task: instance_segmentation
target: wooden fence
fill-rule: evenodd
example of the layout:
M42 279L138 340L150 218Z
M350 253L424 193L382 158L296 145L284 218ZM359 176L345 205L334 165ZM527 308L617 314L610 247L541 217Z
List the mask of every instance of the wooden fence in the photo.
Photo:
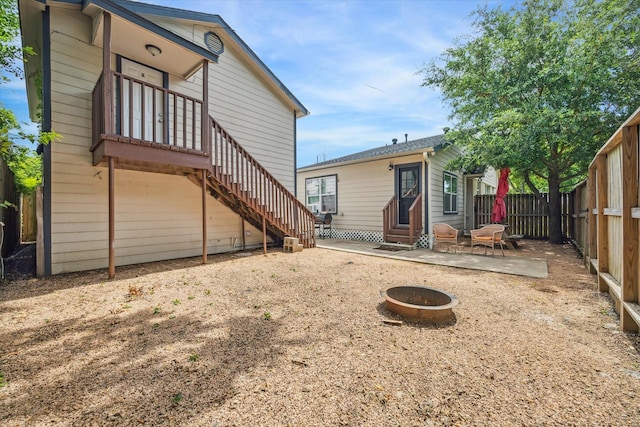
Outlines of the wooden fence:
M526 238L537 239L545 239L549 237L549 219L548 210L544 201L540 198L533 194L506 194L505 203L507 216L504 222L509 224L511 234L522 235ZM479 195L474 198L475 226L491 223L491 215L496 195ZM562 233L565 238L572 238L574 233L572 229L573 197L573 193L562 193L560 203L562 215ZM541 193L542 198L548 202L548 193Z
M640 179L639 159L640 155L640 107L609 139L594 157L589 169L585 207L588 223L587 239L584 244L585 257L593 273L597 274L599 291L610 293L614 301L616 310L620 316L620 326L622 330L638 331L640 327L640 197L639 189Z
M22 194L21 199L22 203L21 210L22 216L21 227L21 242L32 242L36 241L37 232L36 209L36 193L34 192L31 194Z
M589 242L588 215L589 210L588 205L587 181L585 180L574 188L569 194L570 202L570 215L568 219L568 234L565 236L570 239L581 253L587 258Z
M2 257L6 257L11 254L20 242L20 221L18 207L19 203L18 199L19 195L15 188L15 180L13 174L9 169L7 165L4 161L0 161L0 201L8 204L8 207L0 207L1 216L1 220L4 224L3 231L1 253Z

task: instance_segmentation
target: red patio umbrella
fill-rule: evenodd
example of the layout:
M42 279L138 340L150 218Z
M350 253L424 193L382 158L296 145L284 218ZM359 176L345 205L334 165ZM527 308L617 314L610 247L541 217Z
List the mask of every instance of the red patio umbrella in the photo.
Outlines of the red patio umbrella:
M508 177L510 172L510 168L504 168L500 170L500 175L498 183L494 205L492 210L491 219L491 223L501 223L506 216L506 206L504 200L509 188L508 181Z

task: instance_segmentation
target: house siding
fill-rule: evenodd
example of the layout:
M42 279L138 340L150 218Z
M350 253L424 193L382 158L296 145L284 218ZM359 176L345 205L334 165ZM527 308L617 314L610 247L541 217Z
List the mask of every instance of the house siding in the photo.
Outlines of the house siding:
M305 182L307 178L311 178L328 175L337 175L337 214L333 216L332 227L338 229L346 229L370 231L380 231L382 224L382 210L384 206L394 194L393 172L387 169L388 161L382 160L373 161L342 166L329 167L320 170L300 172L298 176L298 198L305 204Z
M218 64L209 64L209 113L216 120L276 178L290 191L294 191L295 160L294 156L295 142L295 121L293 112L267 83L242 57L241 53L225 40L225 33L220 29L187 22L179 23L153 17L150 20L192 42L206 48L204 44L204 34L209 31L215 32L225 43L225 51L220 55ZM192 78L186 81L172 76L170 82L171 87L189 94L196 98L201 98L202 71L198 71Z
M101 71L101 49L90 45L91 20L79 12L51 7L51 128L62 136L51 145L51 182L47 182L51 193L51 274L108 267L108 169L92 166L91 143L91 93ZM202 220L201 189L184 177L122 170L115 170L115 242L116 266L200 255L202 251ZM207 197L208 253L227 252L242 244L241 218L211 197ZM259 148L257 156L267 168L277 164L281 168L273 174L284 180L290 188L294 185L292 155L284 156L281 148L269 151L267 147L274 139L253 138L247 146L242 136L251 134L251 130L241 132L245 116L253 128L261 128L256 111L250 111L226 129L253 154ZM275 115L289 118L281 134L291 148L293 122L292 113L273 100L275 113L266 114L266 121ZM195 77L191 82L171 81L172 89L202 94ZM262 232L247 225L247 247L262 244ZM219 109L234 114L219 98L212 106L212 111ZM217 85L228 84L219 70L211 79ZM290 165L287 175L282 163Z
M449 170L447 167L447 163L461 155L459 149L454 146L450 146L445 149L441 150L434 156L430 158L432 170L431 175L431 216L432 214L431 223L446 223L457 229L462 229L464 226L464 204L465 200L464 193L464 182L462 172ZM445 171L457 176L458 180L457 213L455 214L444 213L444 197L443 184Z

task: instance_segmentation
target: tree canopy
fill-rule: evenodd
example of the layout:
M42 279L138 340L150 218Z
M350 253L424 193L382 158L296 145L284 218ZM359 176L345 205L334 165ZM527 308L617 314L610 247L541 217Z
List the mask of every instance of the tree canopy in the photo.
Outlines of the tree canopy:
M453 143L463 145L467 154L457 166L464 168L474 164L487 164L497 168L509 167L521 176L532 191L549 190L550 235L561 238L559 203L559 192L568 188L584 178L589 164L598 149L619 126L640 104L640 13L640 0L527 0L509 10L480 8L472 14L474 34L460 38L438 58L425 65L419 72L424 76L423 86L439 88L445 102L451 109L452 128L446 135ZM534 182L545 183L547 188L538 189Z
M16 140L27 141L36 144L47 144L55 138L57 134L50 132L40 132L36 135L23 131L22 127L12 110L7 109L0 101L0 154L14 174L17 188L20 192L28 193L34 190L42 181L42 174L41 161L35 151L24 145L16 144ZM23 79L22 62L28 60L28 57L34 54L33 49L28 47L24 48L19 44L19 19L16 0L0 0L0 71L0 84L5 84L10 80L10 76Z

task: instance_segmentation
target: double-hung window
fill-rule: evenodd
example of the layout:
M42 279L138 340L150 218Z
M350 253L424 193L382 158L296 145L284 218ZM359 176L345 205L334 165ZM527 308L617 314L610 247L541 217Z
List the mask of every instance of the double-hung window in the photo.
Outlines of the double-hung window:
M443 209L445 214L454 214L458 213L457 194L457 190L458 178L455 174L448 172L444 172L443 183Z
M314 213L326 213L337 214L337 175L331 175L305 179L305 204L308 209Z

